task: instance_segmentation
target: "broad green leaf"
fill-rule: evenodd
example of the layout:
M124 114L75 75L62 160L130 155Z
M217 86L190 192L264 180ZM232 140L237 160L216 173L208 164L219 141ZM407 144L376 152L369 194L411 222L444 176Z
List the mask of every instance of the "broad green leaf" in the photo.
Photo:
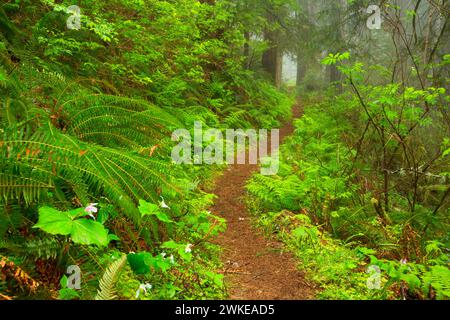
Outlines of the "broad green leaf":
M139 210L141 214L142 218L143 217L147 215L156 215L159 210L159 208L157 205L147 202L144 200L139 200Z
M167 215L167 214L161 212L157 212L156 215L156 216L159 220L163 222L170 223L174 222L174 221L170 219Z
M59 211L53 208L47 207L43 207L39 209L39 219L37 224L32 228L38 228L48 233L55 235L69 235L72 230L72 220L67 213Z
M169 218L167 214L164 213L159 210L159 206L145 201L140 199L139 204L139 210L141 214L142 218L143 217L147 215L151 215L155 216L161 221L167 223L171 223L174 221Z
M74 243L89 245L107 246L109 242L108 232L101 223L84 218L76 219L78 217L84 214L84 210L82 208L73 210L66 212L62 212L56 209L48 207L43 207L39 209L39 219L37 224L32 228L38 228L48 233L55 235L62 235L66 236L70 235Z
M73 221L71 236L72 240L76 243L89 245L94 244L100 246L108 246L108 234L106 230L103 225L98 222L86 219L79 219Z
M68 288L62 288L64 289L60 289L59 292L58 299L63 300L71 300L75 299L80 298L80 296L78 292L74 289Z
M77 209L71 210L67 212L68 216L73 220L77 218L83 217L88 215L90 214L83 209L85 208L79 208Z

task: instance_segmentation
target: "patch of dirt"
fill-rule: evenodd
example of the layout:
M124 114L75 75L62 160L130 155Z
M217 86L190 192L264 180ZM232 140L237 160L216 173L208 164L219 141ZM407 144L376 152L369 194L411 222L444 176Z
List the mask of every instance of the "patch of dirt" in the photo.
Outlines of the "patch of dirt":
M297 268L297 262L290 253L284 250L282 243L266 239L260 231L253 227L251 217L242 198L245 192L245 184L252 174L260 168L256 165L244 164L246 165L231 165L217 181L214 192L218 197L215 204L211 209L214 213L223 217L227 220L228 228L216 241L224 250L222 257L224 264L225 281L230 299L237 300L302 300L314 298L314 287L306 281L304 275ZM293 132L294 128L292 122L288 122L280 130L280 140ZM301 111L299 106L294 106L293 111L294 119L300 116Z

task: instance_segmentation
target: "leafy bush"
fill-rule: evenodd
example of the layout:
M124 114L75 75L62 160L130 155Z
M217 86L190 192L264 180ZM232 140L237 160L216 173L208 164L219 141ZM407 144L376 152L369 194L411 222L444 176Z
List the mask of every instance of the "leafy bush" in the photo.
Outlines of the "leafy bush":
M369 102L363 101L360 95L347 93L315 103L306 104L303 117L295 122L296 130L281 148L280 172L275 176L254 175L247 185L249 203L261 227L286 243L302 262L301 267L309 271L310 277L321 285L320 297L336 299L407 298L427 298L448 299L449 274L448 269L448 224L445 220L448 215L448 203L439 199L445 199L447 187L437 185L446 182L445 172L449 159L445 154L446 137L430 126L431 118L438 117L438 112L420 116L419 105L425 101L436 106L444 99L444 89L417 90L409 87L402 93L397 85L372 87L359 84L357 89ZM378 291L367 290L367 267L375 264L380 270L384 287ZM413 136L407 140L407 151L399 151L406 141L393 138L379 145L377 128L394 137L397 129ZM420 171L406 172L406 157L421 157L428 165L421 166ZM350 77L350 86L356 86L354 73L362 71L361 66L343 66L342 70ZM382 167L383 155L392 160L388 180ZM402 118L397 110L400 103L409 104L410 110L404 109ZM428 142L426 130L433 130L433 142ZM334 63L340 59L332 55L326 63ZM417 187L415 195L408 189L411 183ZM439 257L428 254L433 247ZM432 198L428 192L431 188L435 192ZM390 185L386 194L385 181ZM432 247L436 240L441 245ZM344 55L341 62L349 57ZM406 265L399 261L409 261Z
M70 1L10 1L0 8L0 154L0 252L32 276L46 280L33 295L56 298L55 289L60 288L59 299L93 299L100 285L99 298L135 299L136 290L144 291L140 298L170 299L223 297L223 280L214 270L218 269L218 248L208 240L224 229L224 221L207 211L214 197L202 190L219 167L173 166L170 155L173 144L171 133L176 129L193 127L194 121L202 121L206 127L266 126L270 129L289 116L292 99L243 67L239 45L245 40L239 27L234 29L235 10L226 1L212 5L193 0L167 1L84 1L81 5L81 29L67 29ZM62 280L67 265L79 265L84 272L83 291L75 292ZM7 295L22 297L29 295L18 280L7 271L0 279L0 289ZM129 251L137 252L135 257L143 257L138 268ZM187 244L193 244L194 255L183 251ZM123 265L122 254L127 254L127 263ZM168 253L164 260L161 255L164 249ZM99 204L93 211L91 203Z

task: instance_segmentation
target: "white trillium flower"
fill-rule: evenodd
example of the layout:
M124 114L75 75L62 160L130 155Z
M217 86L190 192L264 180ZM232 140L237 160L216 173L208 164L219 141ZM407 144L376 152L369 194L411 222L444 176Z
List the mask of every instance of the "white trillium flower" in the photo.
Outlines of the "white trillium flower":
M139 298L140 295L143 290L144 294L147 294L147 290L148 290L152 289L152 285L147 283L145 284L140 284L140 285L137 291L136 292L136 299Z
M186 254L187 253L193 252L192 251L193 244L187 244L185 250Z
M97 203L90 203L85 209L86 212L95 213L99 212L98 211L98 208L96 206L99 204Z
M97 203L90 203L84 210L88 215L90 217L94 220L96 220L95 216L92 214L98 212L98 208L96 206L99 204Z
M169 258L170 261L173 265L175 263L173 253Z
M92 213L96 213L98 212L98 208L96 206L99 204L97 203L90 203L84 210L86 211L84 212Z
M160 203L160 205L163 209L164 208L170 209L170 208L165 202L163 197L161 196L160 196L162 200Z
M166 252L162 252L161 255L164 259L166 255Z

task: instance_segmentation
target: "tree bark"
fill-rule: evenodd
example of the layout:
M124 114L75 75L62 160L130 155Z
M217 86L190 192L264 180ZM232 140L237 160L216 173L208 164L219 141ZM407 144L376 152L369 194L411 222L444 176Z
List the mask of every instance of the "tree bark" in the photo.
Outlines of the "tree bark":
M246 40L244 46L245 67L247 69L251 68L250 67L250 32L246 31L244 34L245 40Z
M281 51L278 47L275 33L270 31L265 31L264 36L265 40L269 43L270 47L263 53L262 60L262 64L263 68L270 76L273 83L276 87L280 87L282 78L281 79L282 73L282 56Z
M306 72L306 68L305 61L301 61L300 56L301 58L301 53L297 53L297 70L296 85L299 86L303 81L305 77Z
M342 91L342 88L341 75L339 71L336 66L337 65L330 65L328 69L330 82L331 83L335 84L335 86L339 93L343 92Z

